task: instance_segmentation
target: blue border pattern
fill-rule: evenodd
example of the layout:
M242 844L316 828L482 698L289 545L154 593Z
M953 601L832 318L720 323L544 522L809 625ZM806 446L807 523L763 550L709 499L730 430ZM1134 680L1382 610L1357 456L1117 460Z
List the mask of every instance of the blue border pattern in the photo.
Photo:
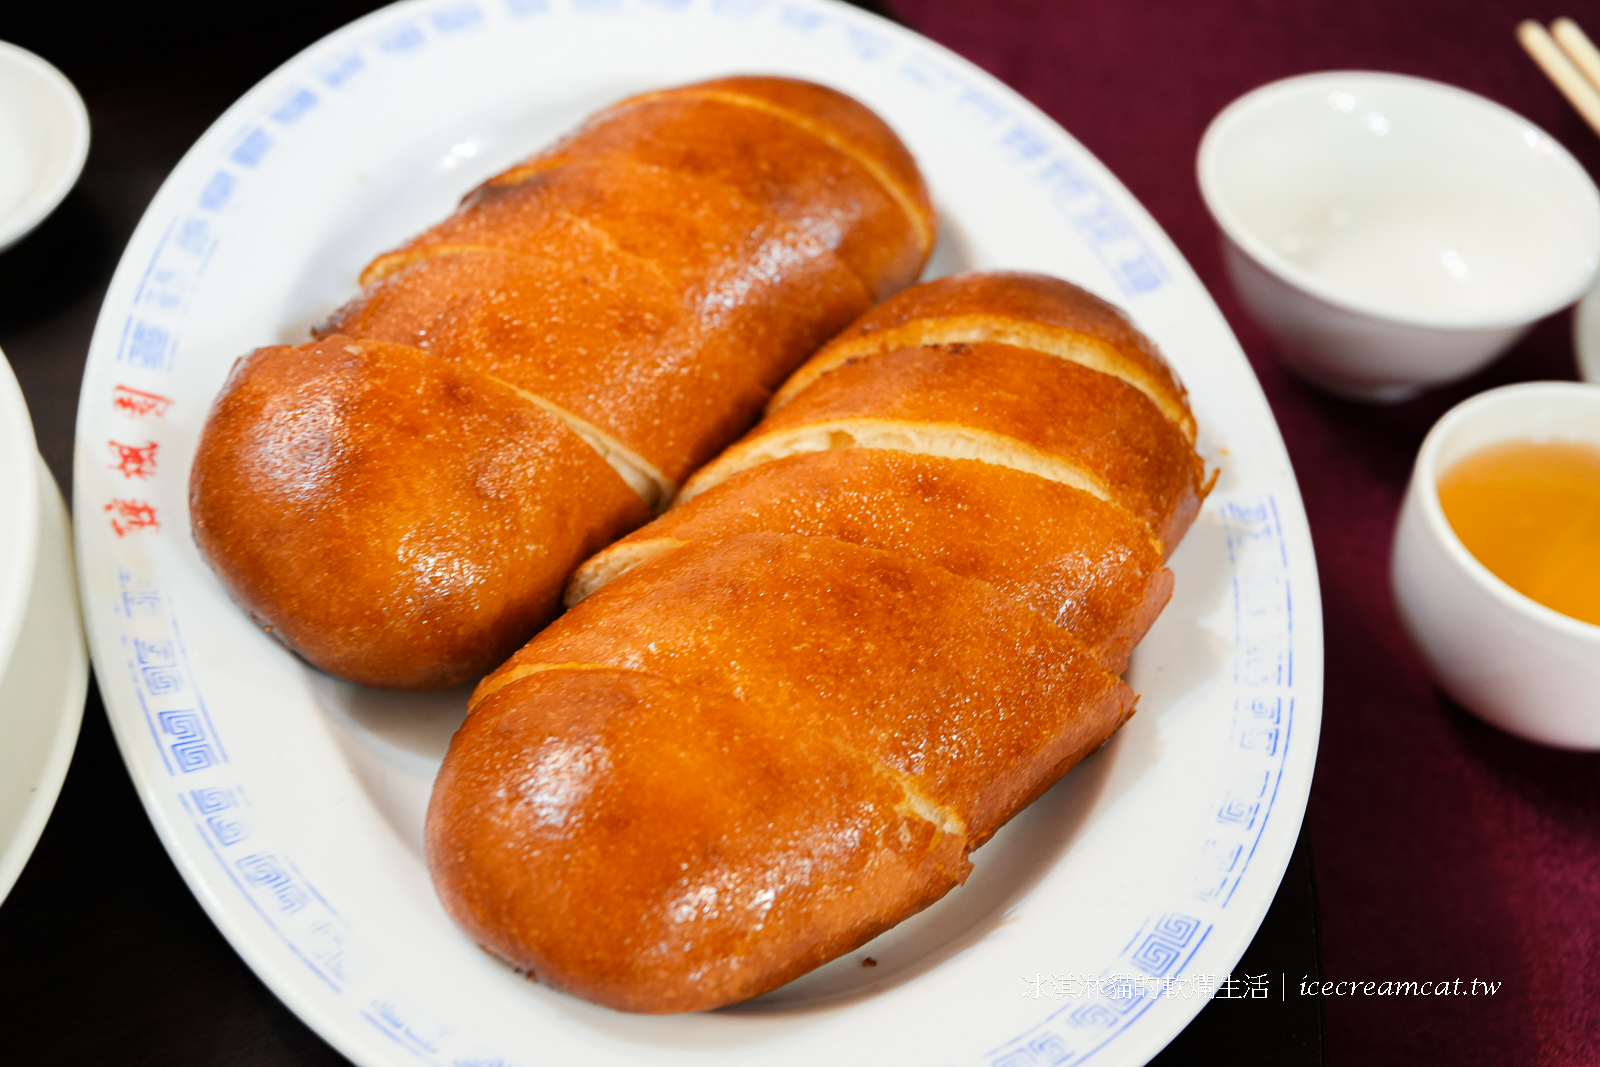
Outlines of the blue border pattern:
M1136 298L1153 293L1170 282L1172 274L1100 184L1071 155L1051 149L1052 139L1041 134L1034 120L1021 111L930 56L918 55L907 58L899 69L904 78L932 92L943 94L953 105L952 110L988 130L1001 156L1031 181L1044 187L1049 204L1068 222L1120 288L1125 298Z
M375 961L343 917L263 829L252 812L247 790L232 774L231 760L194 680L171 603L151 576L123 565L118 572L120 590L111 609L122 621L126 663L149 734L172 784L178 804L223 875L268 930L333 994L367 998L356 1011L363 1019L414 1056L435 1067L514 1067L513 1061L490 1054L451 1027L407 1006L393 991L373 992L384 978L364 973Z
M361 940L286 854L264 835L190 670L173 606L149 574L122 564L115 611L127 670L150 737L183 811L221 871L250 909L326 989L352 1003L354 1012L417 1060L440 1067L511 1067L507 1062L386 991L384 975L360 968ZM1210 917L1228 906L1261 838L1281 781L1295 707L1287 556L1274 499L1227 502L1221 509L1235 572L1233 595L1237 659L1229 789L1215 800L1212 832L1194 858L1184 902L1146 921L1106 973L1155 975L1181 973L1215 928ZM238 116L200 188L166 224L123 317L115 350L116 373L139 388L160 389L183 364L182 326L193 296L237 212L280 144L377 64L405 62L443 38L486 31L502 16L520 24L553 15L553 0L443 0L413 7L330 54L251 114ZM943 99L946 108L989 136L1000 157L1037 186L1130 300L1167 287L1173 275L1095 177L1028 113L933 55L916 52L852 19L783 0L565 0L573 15L612 17L632 3L660 12L682 12L705 3L716 18L766 21L801 35L836 34L841 52L862 63L889 65L898 78ZM989 1065L1081 1064L1145 1015L1159 993L1063 1007L981 1058Z
M1282 781L1289 752L1296 698L1293 682L1293 600L1287 547L1274 496L1227 499L1218 507L1232 570L1230 586L1234 649L1234 706L1221 794L1211 798L1206 817L1206 836L1172 891L1178 898L1171 909L1150 918L1102 973L1108 986L1083 1001L1076 999L1052 1011L1044 1020L984 1055L987 1067L1074 1067L1089 1060L1129 1028L1160 1000L1178 995L1173 982L1185 976L1196 953L1214 929L1217 914L1228 907L1262 839ZM1204 996L1209 996L1215 984L1208 981Z

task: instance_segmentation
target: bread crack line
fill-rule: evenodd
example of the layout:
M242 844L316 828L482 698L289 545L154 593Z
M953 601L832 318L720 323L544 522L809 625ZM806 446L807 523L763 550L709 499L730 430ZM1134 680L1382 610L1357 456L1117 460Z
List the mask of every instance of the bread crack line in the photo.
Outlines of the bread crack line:
M769 433L732 449L692 476L672 503L680 505L742 471L795 454L843 448L871 448L956 459L975 460L1042 477L1085 492L1122 510L1145 527L1154 545L1161 546L1146 520L1111 492L1102 480L1079 464L1041 450L1013 437L952 423L923 423L891 419L849 418L809 424Z
M492 382L559 419L604 460L652 510L659 514L675 496L676 485L644 458L589 422L547 399L521 388L506 380L482 371L468 370L472 374ZM359 341L344 348L346 352L358 355L363 351Z
M958 838L964 852L970 851L966 823L955 810L934 800L920 788L915 777L867 755L848 749L855 754L870 760L876 773L890 779L903 791L904 799L894 809L897 814L927 822L934 830L934 835L925 851L934 853L946 835Z
M777 118L802 130L848 157L866 170L903 211L915 231L921 252L925 254L931 250L934 242L934 231L913 195L894 179L882 164L844 138L838 136L828 124L817 121L770 101L727 90L709 89L678 89L641 95L625 102L623 106L659 99L705 99L749 109Z
M512 248L466 242L444 242L388 253L377 258L364 270L358 280L363 287L370 286L424 261L456 255L491 255L534 260L542 257ZM563 208L553 208L548 211L550 217L558 218L589 234L609 254L642 266L655 274L665 288L674 288L670 279L658 261L641 256L624 248L612 233L592 220Z
M927 823L935 831L925 851L933 853L947 836L957 838L964 853L970 851L967 823L955 809L938 801L925 791L917 776L892 766L880 758L830 737L827 743L837 750L869 765L874 773L890 780L901 790L902 800L892 809L901 817ZM469 700L469 713L494 693L532 676L550 672L621 672L662 677L651 672L609 664L574 662L521 664L486 678L476 689Z
M614 665L572 662L559 663L540 663L522 664L492 674L480 682L469 698L467 709L469 713L479 704L497 691L533 675L550 671L612 671L627 670Z
M676 485L652 464L611 436L575 414L547 399L486 372L483 376L560 419L579 437L599 454L624 481L658 514L667 507L677 490Z
M1192 446L1196 437L1196 424L1180 398L1160 386L1152 376L1109 344L1075 331L1021 322L997 323L978 314L945 319L919 320L835 344L794 374L773 397L766 408L769 415L790 402L818 378L853 359L906 348L929 347L968 343L998 343L1049 355L1113 377L1142 392Z

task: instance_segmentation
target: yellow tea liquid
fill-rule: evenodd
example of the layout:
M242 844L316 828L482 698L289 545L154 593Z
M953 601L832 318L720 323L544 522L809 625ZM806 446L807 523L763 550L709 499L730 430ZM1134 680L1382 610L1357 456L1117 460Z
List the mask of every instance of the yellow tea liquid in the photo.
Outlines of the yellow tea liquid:
M1600 447L1564 442L1523 440L1492 446L1462 459L1441 477L1437 490L1445 515L1458 537L1474 556L1507 584L1547 607L1584 621L1600 625Z

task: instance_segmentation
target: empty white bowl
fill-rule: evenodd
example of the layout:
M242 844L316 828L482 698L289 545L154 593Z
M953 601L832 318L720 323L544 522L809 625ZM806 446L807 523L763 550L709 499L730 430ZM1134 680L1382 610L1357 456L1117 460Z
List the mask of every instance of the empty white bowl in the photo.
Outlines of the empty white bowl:
M1589 382L1600 383L1600 288L1593 290L1581 301L1573 318L1573 341L1579 377Z
M1539 382L1513 385L1478 394L1453 408L1431 429L1419 453L1402 508L1393 549L1391 578L1399 616L1441 687L1464 707L1504 730L1541 743L1579 749L1600 749L1600 627L1552 610L1512 588L1481 564L1458 539L1445 516L1436 490L1440 476L1465 457L1498 442L1542 437L1600 445L1600 386L1565 382Z
M1534 322L1574 302L1593 286L1600 257L1600 195L1581 166L1549 136L1515 113L1472 93L1423 79L1372 72L1329 72L1291 78L1260 87L1231 104L1214 119L1201 142L1197 170L1204 200L1223 233L1227 265L1239 295L1278 345L1285 364L1304 379L1337 394L1368 401L1394 401L1472 373L1508 347Z
M83 168L89 145L89 121L83 102L68 79L43 59L11 44L0 42L0 251L14 243L40 223L69 192Z

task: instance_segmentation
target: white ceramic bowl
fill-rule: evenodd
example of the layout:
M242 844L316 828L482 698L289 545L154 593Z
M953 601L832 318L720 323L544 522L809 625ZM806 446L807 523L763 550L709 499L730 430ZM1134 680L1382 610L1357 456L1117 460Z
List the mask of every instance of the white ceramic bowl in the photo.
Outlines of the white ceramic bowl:
M1589 382L1600 383L1600 288L1595 288L1581 301L1573 317L1573 341L1579 377Z
M1291 78L1260 87L1231 104L1214 119L1202 140L1197 167L1202 194L1223 235L1227 265L1239 295L1278 345L1285 364L1305 380L1341 395L1371 401L1394 401L1471 373L1508 347L1534 322L1575 301L1593 285L1600 256L1600 196L1584 170L1560 145L1524 119L1487 99L1440 83L1381 72L1329 72Z
M43 59L11 44L0 42L0 251L14 243L40 223L69 192L85 164L90 138L88 117L83 102L68 79Z
M1401 619L1441 687L1462 705L1496 726L1531 740L1569 748L1600 749L1600 627L1549 609L1507 585L1478 561L1457 538L1443 512L1436 489L1440 475L1469 454L1499 442L1543 436L1600 445L1600 386L1563 382L1537 382L1508 386L1476 395L1453 408L1431 430L1420 450L1404 501L1394 543L1391 578Z

